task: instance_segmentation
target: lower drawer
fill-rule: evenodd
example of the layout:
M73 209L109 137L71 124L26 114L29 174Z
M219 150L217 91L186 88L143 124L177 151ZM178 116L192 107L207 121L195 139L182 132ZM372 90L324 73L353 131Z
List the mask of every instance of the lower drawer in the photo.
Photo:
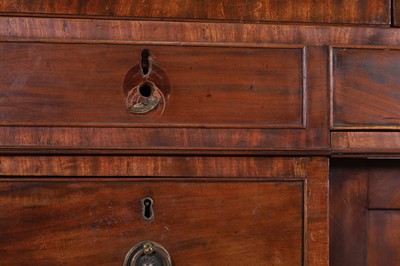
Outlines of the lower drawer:
M138 243L148 240L161 244L170 253L174 265L299 265L303 264L304 234L303 218L304 208L303 200L304 181L277 181L254 179L231 181L224 179L177 179L160 178L158 179L83 179L79 181L64 179L48 179L37 181L31 179L0 182L0 260L3 265L114 265L122 265L127 252Z

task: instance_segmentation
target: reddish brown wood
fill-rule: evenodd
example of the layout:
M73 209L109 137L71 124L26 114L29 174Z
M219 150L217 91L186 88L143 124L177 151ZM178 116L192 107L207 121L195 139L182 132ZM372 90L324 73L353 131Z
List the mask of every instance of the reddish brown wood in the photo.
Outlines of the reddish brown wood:
M400 2L397 0L393 0L393 15L392 13L393 18L393 22L394 26L400 26Z
M400 211L369 211L368 232L368 265L384 265L393 266L398 265L400 258L400 231L399 227L400 221Z
M374 155L380 156L383 155L396 156L400 151L400 136L399 132L380 132L357 131L353 132L331 132L331 145L333 153L337 155L344 154L355 154Z
M346 159L348 160L332 160L331 165L329 181L329 213L330 217L329 228L330 257L329 265L367 265L367 224L368 186L367 164L365 160Z
M89 1L80 0L76 1L61 2L56 4L49 0L32 1L22 0L14 1L8 0L0 2L0 12L24 14L57 15L97 16L116 17L132 17L145 18L168 19L213 20L222 20L292 22L337 23L372 24L390 25L390 0L358 0L343 2L333 0L325 1L316 1L308 0L300 2L293 0L283 0L278 2L271 0L230 1L214 0L196 1L172 0L167 3L161 0L143 1L135 0L101 1L97 0Z
M309 95L303 91L304 60L303 50L297 46L236 48L220 47L192 47L119 45L2 43L1 48L4 53L3 65L4 69L0 84L6 104L1 106L0 124L11 126L35 126L35 128L21 127L5 127L1 144L5 149L14 147L72 150L81 149L119 151L158 151L167 149L176 151L209 149L218 151L241 150L284 150L289 148L302 149L311 145L316 148L327 149L326 126L318 120L325 114L318 111L326 107L327 101L322 101L325 92L319 93L315 85L311 85ZM162 67L168 75L172 88L164 110L156 115L131 115L125 104L125 95L121 85L125 75L132 66L140 64L140 55L144 48L150 49L158 65ZM307 98L318 97L318 101L310 100L310 110L313 114L306 118L312 132L307 145L304 127ZM285 128L285 130L251 130L247 128ZM85 126L85 128L66 129L69 126ZM95 126L111 128L86 128ZM203 129L216 127L225 129ZM313 142L316 135L320 139ZM318 56L323 56L322 50Z
M152 44L162 42L166 44L196 44L207 45L254 46L267 45L265 46L288 44L323 45L386 45L392 47L400 45L400 32L393 28L369 27L361 27L309 26L278 24L216 23L167 22L153 21L107 20L99 20L56 18L8 17L0 17L0 40L39 41L68 42L123 43L141 43Z
M333 161L330 177L330 239L331 265L398 265L399 246L400 242L398 226L400 221L398 200L396 194L400 184L397 180L399 167L398 160L346 160L342 159Z
M239 157L225 157L195 156L176 157L164 156L2 156L0 159L0 176L39 176L43 177L54 176L66 177L87 176L143 177L218 177L231 178L235 177L248 178L264 178L285 180L302 179L306 178L306 159L298 157L291 158Z
M398 265L400 258L400 231L399 227L400 221L400 215L399 211L380 211L377 210L368 212L368 265L384 265L393 266Z
M208 265L235 264L239 261L248 265L266 264L283 265L301 265L303 245L303 181L285 183L271 182L192 182L188 179L171 182L150 182L135 180L124 182L96 182L94 178L93 182L0 182L0 198L1 212L0 226L1 262L8 265L20 265L32 263L36 265L50 265L54 264L73 265L80 264L121 265L125 254L131 247L143 240L152 240L158 242L168 249L176 265L184 265L189 262L195 265ZM142 209L140 200L150 196L154 201L154 221L145 221L142 217Z
M123 45L2 43L0 47L0 51L2 55L0 87L4 104L0 106L0 125L46 125L83 126L88 125L137 127L138 123L142 125L156 127L251 127L255 128L272 127L303 128L303 105L302 62L303 58L302 49L202 47L150 46ZM163 69L168 77L172 88L164 108L160 108L156 115L131 115L125 104L126 96L121 85L128 70L141 62L141 52L145 49L150 50L155 65ZM162 80L149 78L163 92L167 86ZM161 70L151 69L149 75L159 76ZM131 89L147 79L143 78L127 89Z
M400 209L400 164L398 160L382 160L377 161L371 161L369 164L369 169L368 173L369 177L369 185L368 194L369 204L369 208L382 209Z
M305 50L306 58L306 63L305 70L307 79L305 80L307 93L308 97L304 100L307 100L307 118L306 122L307 132L307 146L328 147L330 135L328 130L329 126L329 102L326 100L329 98L328 93L328 51L327 47L308 46Z
M202 8L184 4L175 10L171 4L168 8L155 1L147 1L149 10L135 8L132 2L114 2L92 0L85 4L80 1L69 1L69 9L63 8L64 3L51 5L44 2L20 2L19 10L7 10L20 17L0 17L1 64L0 89L0 146L2 155L0 159L0 259L7 265L35 264L44 265L81 263L86 264L120 265L126 251L136 243L149 237L168 247L177 265L186 265L188 261L203 265L246 263L250 265L365 265L379 260L378 254L396 258L398 240L396 212L368 211L368 199L370 208L398 208L396 161L334 160L330 177L330 242L328 242L328 158L242 157L247 154L286 156L329 155L329 89L333 90L332 149L334 156L398 156L400 151L399 123L398 72L399 30L390 28L280 24L151 21L131 20L136 11L145 12L146 19L181 20L270 21L372 24L389 25L389 2L373 0L314 2L263 2L266 12L256 13L256 0L244 3L201 2ZM140 62L140 52L147 47L156 57L156 62L169 77L172 87L167 109L159 119L134 118L126 112L122 84L125 73ZM142 222L139 199L149 194L160 203L154 222ZM37 156L3 156L14 152L41 154ZM234 157L210 156L217 154L241 155ZM255 244L262 247L249 256ZM30 18L25 15L43 16L48 18ZM86 19L60 17L86 16ZM0 8L11 3L3 0ZM144 156L150 153L165 156ZM196 156L176 156L188 153Z
M305 199L306 217L306 221L305 225L306 229L306 236L305 240L307 253L305 260L307 265L329 265L329 241L328 226L329 222L328 213L328 201L329 197L328 184L329 163L328 158L308 158L306 167L307 181Z
M181 153L192 152L190 153L207 152L236 153L240 151L257 153L262 152L266 153L280 151L287 153L302 151L306 150L306 131L302 130L254 129L210 129L204 128L200 129L186 128L96 128L58 127L1 127L0 148L12 151L20 150L24 152L51 152L116 153L166 153L170 152ZM308 153L313 154L325 149L311 149Z
M390 126L399 127L400 123L400 95L398 92L400 89L400 50L394 49L334 49L333 54L333 128L348 127L354 127L359 128L371 126L376 126L378 129Z

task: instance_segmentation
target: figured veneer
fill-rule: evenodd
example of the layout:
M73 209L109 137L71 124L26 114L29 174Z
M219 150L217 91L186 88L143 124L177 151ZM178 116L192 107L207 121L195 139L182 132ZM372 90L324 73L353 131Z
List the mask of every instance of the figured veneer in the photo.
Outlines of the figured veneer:
M15 125L64 125L81 126L90 125L135 127L136 122L146 126L159 127L167 126L192 127L204 126L223 127L303 127L303 50L299 48L258 48L154 46L87 44L1 43L0 48L3 69L0 81L0 89L6 104L0 106L1 117L0 124ZM146 81L154 83L165 96L165 105L161 113L155 117L144 115L133 115L126 109L125 100L130 90ZM131 67L140 63L142 50L150 50L155 61L146 76L138 80L126 81L128 87L122 87L125 75ZM136 76L144 76L138 68L129 75ZM169 82L163 82L168 78Z
M280 182L246 181L242 182L228 181L214 181L203 182L184 179L164 182L162 178L156 181L136 180L121 182L100 182L95 180L83 182L45 182L41 181L13 182L0 182L0 226L1 262L10 265L19 265L33 262L37 265L50 265L56 263L67 265L86 264L121 265L125 254L133 245L148 239L162 244L170 253L176 265L184 265L189 261L195 265L207 265L235 264L239 261L256 266L259 262L280 265L301 265L303 255L303 182ZM153 200L154 217L150 220L143 218L141 201L150 196Z
M5 0L0 3L0 12L11 14L20 14L56 16L69 16L92 17L99 16L109 18L131 18L173 20L213 20L271 22L336 23L390 25L390 0L358 0L341 2L333 0L323 1L317 1L307 0L300 3L295 0L283 0L279 1L265 0L232 1L212 0L198 1L172 0L167 2L160 0L143 1L135 0L113 0L102 1L98 0L86 1L81 0L56 3L49 0L30 1L22 0Z
M330 196L330 265L397 265L399 257L400 231L399 232L400 212L399 197L398 192L400 183L398 182L400 165L398 160L346 159L333 159L331 165L329 184Z
M392 49L344 48L335 48L333 51L333 74L332 79L333 85L332 106L333 118L332 125L334 129L398 129L400 125L400 60L400 50L396 49Z

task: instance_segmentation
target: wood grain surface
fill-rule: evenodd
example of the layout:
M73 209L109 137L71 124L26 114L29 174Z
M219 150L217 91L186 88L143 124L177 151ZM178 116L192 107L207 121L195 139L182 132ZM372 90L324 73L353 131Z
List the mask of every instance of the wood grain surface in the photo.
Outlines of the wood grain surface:
M0 85L3 104L0 108L0 124L5 125L1 144L5 148L21 147L30 149L40 147L44 149L133 150L202 150L209 149L222 151L235 149L264 150L313 147L327 150L328 140L326 125L326 91L319 90L320 64L326 57L326 51L315 48L308 51L316 55L305 62L303 49L297 46L280 48L252 47L244 48L222 47L193 47L86 44L2 43L0 47L2 57ZM150 49L157 65L162 66L169 77L172 88L164 110L156 116L130 114L125 104L126 96L121 85L129 69L141 62L140 54L145 49ZM309 124L309 138L303 128ZM305 82L306 74L311 76L310 83ZM282 130L259 130L269 128ZM306 94L305 85L310 87ZM309 97L311 105L306 106ZM311 114L306 116L307 109Z
M398 160L329 159L328 156L400 156L399 62L400 30L388 26L398 26L400 14L398 0L311 1L273 0L225 1L121 1L67 1L55 4L50 1L0 1L0 217L0 265L74 265L78 264L121 265L127 251L138 242L148 239L158 242L169 250L176 265L242 265L396 265L399 258L399 204ZM140 63L140 54L145 48L150 50L157 65L166 73L171 84L171 93L161 116L133 116L126 110L123 83L126 72ZM155 215L150 221L143 219L141 200L146 197L153 198ZM249 154L287 157L244 157Z
M305 265L330 265L329 258L329 188L329 162L328 158L322 158L315 157L311 158L307 158L306 171L307 178L306 183L305 208L306 216L306 221L305 225L306 229L306 235L305 242L306 248Z
M329 248L330 252L329 257L329 265L335 266L350 265L367 265L368 247L368 213L367 209L368 205L368 181L367 164L366 160L354 159L337 159L331 161L331 165L329 177Z
M374 125L374 129L384 129L391 126L395 129L399 127L400 123L400 94L398 93L400 89L400 50L394 49L334 49L333 54L333 110L333 128L349 127L358 128L367 128Z
M368 188L369 209L400 209L400 162L397 160L386 160L382 161L373 161L369 162L369 169L368 173L369 179Z
M400 151L400 136L399 132L391 131L393 132L378 131L374 131L351 131L349 132L335 131L331 133L331 146L333 154L337 156L350 154L366 156L366 155L371 156L397 156Z
M192 128L129 128L71 127L1 127L0 146L3 152L12 151L46 153L103 153L126 154L133 153L137 154L160 153L221 153L236 154L240 152L268 154L266 153L279 154L303 154L306 149L308 154L326 154L328 149L324 147L310 148L306 146L306 131L299 129L288 129L284 130L274 129L218 129L202 128L198 129Z
M120 17L129 17L154 19L195 20L220 20L243 21L278 22L342 23L390 25L390 0L367 0L337 1L333 0L323 1L316 1L308 0L300 2L293 0L285 0L279 1L265 0L232 1L214 0L196 1L172 0L167 2L160 0L143 1L135 0L119 0L115 1L109 0L105 1L95 0L88 1L78 0L55 3L49 0L30 1L24 0L2 0L0 4L0 12L15 14L57 15L90 16L98 16L115 18Z
M4 103L0 107L0 125L44 125L83 126L88 125L137 127L137 123L155 127L253 127L257 128L270 127L303 127L303 63L302 49L203 47L154 46L83 44L1 43L0 48L1 57L0 96ZM150 51L154 60L153 64L163 69L168 76L172 87L164 107L154 116L150 114L136 115L130 113L125 103L127 97L122 88L122 83L128 70L141 62L141 52L146 49ZM166 85L159 80L151 80L162 92ZM140 72L144 83L148 79ZM141 84L139 81L130 89Z
M304 149L307 145L327 149L328 138L324 113L327 104L325 91L319 90L320 64L326 57L325 51L314 48L307 51L313 55L307 62L303 61L303 50L296 48L216 48L206 47L198 48L156 47L154 52L160 65L165 65L170 71L171 81L175 86L163 116L157 119L133 116L126 109L121 83L125 72L140 60L141 48L153 46L101 45L85 45L4 43L3 47L11 56L4 66L3 85L9 89L2 91L4 102L3 125L58 126L54 128L3 127L3 148L19 147L26 149L74 149L121 151L184 150L271 150L294 148ZM248 127L301 128L305 122L310 126L310 136L306 141L306 131L272 130L249 130ZM222 59L230 58L234 53L236 59L229 62L229 69L221 72L228 65L221 65L217 68L208 68L208 64L215 66L212 52L218 52ZM250 69L240 63L248 53L256 55L257 66ZM228 129L157 129L148 127L198 127L247 128L244 130ZM311 76L308 93L303 95L303 68L310 64L306 74ZM170 52L182 51L190 59L174 64ZM304 119L306 99L311 97L309 109L310 115ZM206 77L210 84L193 83L193 79L202 80ZM240 70L247 74L242 78L231 74ZM204 50L209 56L209 61L199 56ZM83 126L87 127L67 130L66 126ZM202 59L195 65L193 58ZM117 128L87 128L92 126ZM231 93L226 96L227 85ZM234 85L230 79L238 80ZM114 66L110 67L111 62L115 62Z
M134 43L158 44L162 42L166 44L199 44L240 46L259 46L263 44L267 46L287 44L316 45L375 45L400 46L400 32L396 28L376 27L329 26L272 24L234 23L212 23L202 22L196 23L186 22L148 21L121 20L80 19L64 18L5 17L0 16L0 40L38 41L67 42Z
M393 3L393 22L394 26L400 26L400 4L399 0L394 0L392 1Z
M378 266L379 265L384 265L393 266L398 265L400 258L400 232L399 228L400 220L400 211L375 210L369 212L368 219L368 265Z
M213 157L207 156L98 156L40 156L0 156L0 175L3 179L7 176L22 177L47 177L51 176L66 177L91 177L96 176L125 178L126 177L191 177L248 178L265 178L279 180L303 180L306 176L306 159L301 157L237 157L217 156ZM55 182L59 179L54 179Z
M333 159L331 164L330 179L330 265L396 265L398 261L399 246L400 242L398 226L400 221L397 191L399 187L398 176L399 164L398 160L346 159Z
M329 120L329 101L326 100L329 99L328 80L329 59L328 58L328 47L324 46L307 46L305 52L306 56L305 57L306 61L305 68L307 78L305 81L308 95L306 105L308 109L306 113L307 117L306 121L307 135L307 146L326 147L330 147Z
M74 265L78 264L121 265L128 250L136 244L144 240L151 240L160 243L170 252L175 265L222 265L235 265L238 261L250 265L270 264L277 265L302 265L303 254L303 182L226 182L192 182L188 180L181 180L177 182L152 182L141 180L134 180L125 182L0 182L0 203L2 211L0 215L0 256L2 263L9 265L20 265L32 263L36 265ZM150 221L143 219L141 201L144 197L151 197L154 201L154 219Z

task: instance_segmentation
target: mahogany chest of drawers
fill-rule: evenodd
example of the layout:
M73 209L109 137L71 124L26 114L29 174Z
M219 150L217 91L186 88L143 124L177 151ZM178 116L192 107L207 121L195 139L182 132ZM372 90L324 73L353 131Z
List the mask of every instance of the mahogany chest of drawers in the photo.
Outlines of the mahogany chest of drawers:
M395 265L398 247L397 204L400 108L400 33L396 27L398 23L398 4L389 0L317 1L200 1L131 1L69 1L59 4L44 0L33 3L22 1L4 1L0 3L0 176L0 260L6 265L343 265Z

